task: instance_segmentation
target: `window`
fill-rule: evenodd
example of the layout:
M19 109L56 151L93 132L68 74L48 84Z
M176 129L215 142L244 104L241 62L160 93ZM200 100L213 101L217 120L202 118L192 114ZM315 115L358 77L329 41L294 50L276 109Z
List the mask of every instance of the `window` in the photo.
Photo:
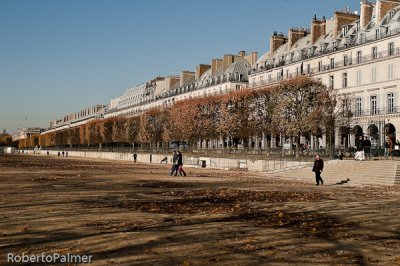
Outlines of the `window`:
M376 76L377 78L376 72L377 74L376 69L376 67L373 67L372 69L371 78L372 78L371 82L374 83L376 82Z
M372 59L377 59L378 56L377 51L377 47L372 47Z
M394 113L394 93L388 93L387 96L387 113Z
M389 63L391 64L388 64L388 80L392 80L393 78L393 63Z
M347 66L348 64L348 55L344 55L343 58L343 62L344 66Z
M388 46L388 54L391 55L389 56L394 55L394 42L390 42Z
M322 70L322 61L319 61L318 64L318 71L321 72Z
M342 86L343 88L347 88L348 84L348 78L347 73L343 73L343 78L342 82L343 82Z
M346 35L348 31L348 27L347 26L343 26L345 27L342 27L342 35L345 36Z
M334 69L335 65L334 58L331 58L330 61L330 68L333 69Z
M304 59L306 56L306 49L302 49L301 52L301 59Z
M370 99L370 115L376 115L378 113L377 110L377 96L375 95L373 96L371 96Z
M334 76L332 75L333 76L329 76L329 88L333 89L334 87Z
M362 33L359 35L360 39L360 43L364 43L365 41L365 33Z
M361 84L361 70L358 70L357 73L357 86L360 86Z
M307 64L307 74L310 74L311 72L311 68L310 64Z
M299 67L296 67L296 75L298 76L300 74L299 71Z
M362 52L361 51L357 51L357 63L361 63L362 61Z
M375 32L375 38L378 39L380 38L380 33L379 29L376 29Z
M361 116L362 112L362 99L360 98L356 98L355 103L355 116Z

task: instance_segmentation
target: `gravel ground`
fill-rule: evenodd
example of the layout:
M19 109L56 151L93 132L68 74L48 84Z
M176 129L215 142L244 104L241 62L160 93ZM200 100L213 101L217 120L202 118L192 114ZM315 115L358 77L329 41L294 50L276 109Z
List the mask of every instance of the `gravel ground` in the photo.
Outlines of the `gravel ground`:
M187 177L172 177L167 174L170 166L136 164L121 162L39 156L1 155L0 160L0 265L7 264L7 254L85 254L92 255L92 265L290 265L400 265L400 214L399 210L400 186L381 187L315 186L287 179L266 178L256 173L187 168Z

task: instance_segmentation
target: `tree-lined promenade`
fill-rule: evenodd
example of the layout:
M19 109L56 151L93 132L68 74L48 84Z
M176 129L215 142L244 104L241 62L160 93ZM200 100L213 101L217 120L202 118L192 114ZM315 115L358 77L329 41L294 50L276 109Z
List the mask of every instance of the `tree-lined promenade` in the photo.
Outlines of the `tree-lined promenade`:
M63 130L45 133L20 141L19 148L52 147L123 145L139 144L144 147L156 148L161 146L165 147L172 141L183 141L194 147L199 142L215 139L225 139L228 146L241 142L245 148L248 144L248 140L256 136L261 137L281 134L295 138L298 147L300 147L300 136L323 134L332 137L335 125L344 114L344 106L341 111L336 108L337 96L334 90L325 86L319 81L307 76L300 76L290 80L284 81L275 86L262 88L257 90L245 89L227 94L196 98L180 101L168 108L156 108L150 109L138 116L130 117L116 117L92 120L84 125Z

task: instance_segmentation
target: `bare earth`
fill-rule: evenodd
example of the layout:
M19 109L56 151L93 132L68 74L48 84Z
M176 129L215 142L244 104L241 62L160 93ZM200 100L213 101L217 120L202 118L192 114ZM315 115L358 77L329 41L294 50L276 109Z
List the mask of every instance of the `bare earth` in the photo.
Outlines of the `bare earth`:
M188 177L171 177L167 174L170 165L147 165L118 162L37 156L3 155L0 159L0 265L6 265L6 253L53 254L93 254L93 265L289 265L400 265L400 186L385 187L315 186L286 179L268 178L253 173L186 168Z

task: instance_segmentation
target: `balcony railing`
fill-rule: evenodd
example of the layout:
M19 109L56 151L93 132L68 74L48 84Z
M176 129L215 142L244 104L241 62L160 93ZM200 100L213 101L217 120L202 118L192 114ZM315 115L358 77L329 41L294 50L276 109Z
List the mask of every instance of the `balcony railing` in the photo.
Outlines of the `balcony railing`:
M355 110L354 113L354 117L359 117L370 116L379 115L396 114L400 113L400 107L398 106L394 107L380 108L369 109Z
M327 72L333 70L337 70L342 69L347 67L365 63L372 62L387 58L399 56L400 54L400 48L395 49L382 51L375 55L372 54L361 57L361 61L360 59L358 64L357 61L357 57L349 58L347 62L343 61L336 62L333 67L330 63L323 65L321 69L318 67L310 68L310 71L305 71L301 74L308 74L313 75L322 73ZM273 78L261 81L252 82L249 87L254 87L266 85L275 83L285 79L289 79L295 76L300 75L293 72L288 75L284 75L283 77L277 78Z

